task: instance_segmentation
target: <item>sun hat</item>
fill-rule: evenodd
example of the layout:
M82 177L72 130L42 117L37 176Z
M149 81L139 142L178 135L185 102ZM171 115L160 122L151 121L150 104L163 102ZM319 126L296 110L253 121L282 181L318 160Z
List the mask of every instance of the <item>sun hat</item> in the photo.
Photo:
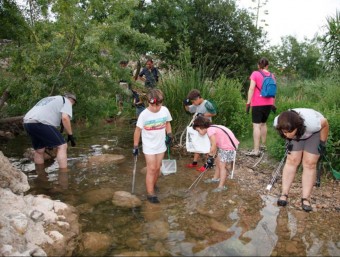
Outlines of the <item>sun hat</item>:
M76 103L77 102L76 95L72 93L65 93L64 96L65 97L73 99L75 102Z

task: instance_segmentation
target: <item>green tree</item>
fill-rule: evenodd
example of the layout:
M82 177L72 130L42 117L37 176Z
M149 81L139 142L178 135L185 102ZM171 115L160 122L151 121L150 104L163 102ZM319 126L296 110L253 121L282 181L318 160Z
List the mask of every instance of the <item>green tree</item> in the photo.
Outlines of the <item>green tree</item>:
M281 44L270 48L271 55L273 58L271 66L276 68L279 74L283 75L289 78L299 78L314 79L319 76L322 72L322 63L320 50L315 40L310 41L306 40L301 43L293 36L287 36L281 38Z
M321 40L323 47L323 52L325 57L326 63L326 67L329 69L334 70L338 70L340 65L340 13L337 9L335 16L336 17L328 17L327 19L327 23L326 27L327 31L325 35L321 38Z
M27 37L29 29L23 16L15 1L11 0L2 0L0 3L0 39L5 39L12 40L16 41L18 45Z
M205 73L214 79L221 74L234 77L248 75L254 63L256 63L258 58L256 55L263 45L261 30L257 30L253 23L250 15L244 10L237 9L234 1L210 0L177 0L173 1L163 0L153 0L138 7L139 13L134 19L133 26L142 32L150 34L158 38L162 38L169 43L166 52L161 53L163 57L173 61L179 60L180 49L185 48L189 48L191 52L191 61L197 69L203 65L208 72Z
M146 34L142 34L130 27L130 23L136 1L130 0L121 1L111 0L93 0L89 1L77 0L67 0L37 1L31 0L32 4L23 15L31 19L29 30L31 35L28 41L12 52L11 71L17 79L11 82L10 90L12 95L21 105L11 105L10 111L14 114L21 114L34 104L40 98L47 95L58 94L68 91L74 91L79 98L77 116L87 119L91 117L91 113L96 113L99 117L105 115L114 109L112 102L118 89L119 73L119 60L124 59L129 59L140 53L140 49L151 51L159 51L165 48L164 40L158 40ZM49 14L45 15L44 10L50 10Z

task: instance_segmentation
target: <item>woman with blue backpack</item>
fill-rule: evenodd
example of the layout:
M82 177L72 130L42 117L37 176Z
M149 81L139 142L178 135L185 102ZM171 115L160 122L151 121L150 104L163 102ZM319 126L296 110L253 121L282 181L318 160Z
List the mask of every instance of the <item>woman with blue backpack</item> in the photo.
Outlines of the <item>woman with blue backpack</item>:
M253 127L253 149L249 152L246 153L246 155L255 157L259 157L261 154L261 150L266 150L267 125L266 123L269 116L271 110L275 113L276 109L275 107L276 81L274 75L268 71L269 61L265 58L261 58L258 63L258 70L252 72L250 79L250 84L247 97L246 110L248 115L251 106L252 119Z

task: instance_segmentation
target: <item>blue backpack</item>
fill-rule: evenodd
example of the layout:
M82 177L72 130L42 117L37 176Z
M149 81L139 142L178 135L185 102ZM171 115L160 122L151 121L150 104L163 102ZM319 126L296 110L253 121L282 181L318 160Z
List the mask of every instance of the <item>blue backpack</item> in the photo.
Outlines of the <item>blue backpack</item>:
M259 69L259 71L262 75L264 77L261 89L260 88L256 86L260 91L260 96L267 98L275 98L277 87L276 83L271 73L267 76L261 71Z

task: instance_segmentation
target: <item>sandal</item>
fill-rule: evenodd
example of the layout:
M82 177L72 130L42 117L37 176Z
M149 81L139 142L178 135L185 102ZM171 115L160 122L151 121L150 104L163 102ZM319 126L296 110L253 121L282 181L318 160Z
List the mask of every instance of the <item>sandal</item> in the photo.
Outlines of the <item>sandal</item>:
M247 156L256 157L260 157L261 155L261 151L256 152L253 150L244 154Z
M304 211L309 212L313 210L312 206L310 205L310 201L306 198L301 198L301 202L302 208ZM308 205L304 204L304 201L307 201L308 203Z
M277 201L277 205L280 206L286 206L287 204L288 195L286 194L282 194L278 200ZM286 200L279 199L282 197L284 197L282 196L286 197Z

